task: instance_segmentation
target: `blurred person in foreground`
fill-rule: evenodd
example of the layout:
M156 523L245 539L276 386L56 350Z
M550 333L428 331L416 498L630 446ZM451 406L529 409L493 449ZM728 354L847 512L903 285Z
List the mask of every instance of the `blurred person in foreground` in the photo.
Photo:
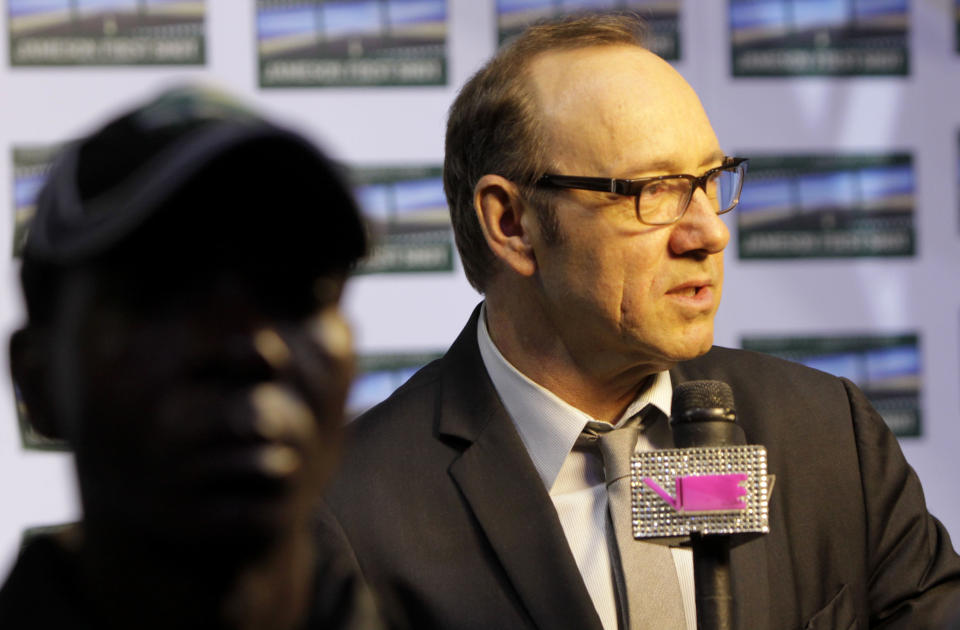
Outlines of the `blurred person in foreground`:
M34 538L26 545L0 595L0 628L212 628L288 630L298 628L377 628L374 610L347 562L315 546L315 510L319 492L338 460L344 402L353 367L352 340L337 305L347 274L365 251L366 237L356 205L331 163L302 136L267 121L222 94L198 87L171 89L65 149L53 165L24 249L21 276L29 321L10 341L11 369L34 426L44 435L63 438L74 451L83 520L59 535Z
M609 524L631 513L609 511L604 467L591 443L637 431L628 449L647 450L673 447L670 418L673 387L691 380L718 380L730 384L747 443L765 445L776 484L769 502L770 533L732 549L730 562L736 629L745 630L896 628L907 630L938 627L960 598L960 561L945 530L926 510L921 487L889 429L858 388L848 381L768 356L711 346L723 279L723 256L730 234L722 214L735 209L747 162L723 151L696 93L670 65L643 47L641 21L628 15L578 17L535 26L501 49L461 90L449 113L443 179L466 277L485 297L445 356L425 367L386 400L350 425L351 448L327 495L330 516L384 603L415 628L472 629L695 630L696 618L691 551L620 537ZM628 564L623 550L650 560Z

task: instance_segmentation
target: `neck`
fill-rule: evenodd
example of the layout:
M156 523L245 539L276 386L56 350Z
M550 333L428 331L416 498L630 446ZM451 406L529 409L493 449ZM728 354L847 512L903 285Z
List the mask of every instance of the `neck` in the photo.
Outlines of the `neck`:
M601 421L615 423L644 386L649 382L649 377L667 366L629 363L614 353L608 353L598 348L578 345L566 329L550 319L545 309L538 308L529 300L512 298L520 293L514 293L503 299L494 291L488 291L485 304L486 322L491 339L503 356L519 371L572 406Z

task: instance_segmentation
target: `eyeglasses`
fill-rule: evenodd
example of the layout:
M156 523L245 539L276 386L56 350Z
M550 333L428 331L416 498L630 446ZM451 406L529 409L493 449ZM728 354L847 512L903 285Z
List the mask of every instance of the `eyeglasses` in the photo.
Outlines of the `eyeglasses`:
M699 176L679 174L633 179L621 179L556 175L547 174L538 179L537 186L547 187L599 191L634 197L637 220L649 225L668 225L679 221L686 211L697 187L703 189L718 215L728 212L738 204L748 162L748 158L725 157L723 165L709 170Z

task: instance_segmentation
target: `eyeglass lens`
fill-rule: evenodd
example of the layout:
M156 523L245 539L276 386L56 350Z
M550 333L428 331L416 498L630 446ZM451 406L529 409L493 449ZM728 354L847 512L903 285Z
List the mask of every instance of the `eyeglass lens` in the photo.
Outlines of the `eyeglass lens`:
M639 217L643 222L651 224L667 224L678 220L685 212L693 195L694 178L685 177L671 177L645 184L637 198L637 210ZM729 211L736 205L742 181L743 169L738 167L712 172L703 185L707 197L712 203L718 214Z

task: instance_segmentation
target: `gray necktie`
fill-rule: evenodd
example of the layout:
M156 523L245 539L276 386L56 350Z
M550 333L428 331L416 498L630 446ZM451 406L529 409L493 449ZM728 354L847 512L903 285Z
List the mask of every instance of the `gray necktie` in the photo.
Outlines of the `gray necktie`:
M587 442L595 440L603 459L605 480L609 501L609 515L615 536L616 548L610 550L617 596L621 630L686 630L682 596L672 555L668 547L634 539L632 533L632 513L630 463L640 431L641 414L637 414L619 429L593 422L583 431ZM648 415L661 413L654 407L648 406L642 413Z

